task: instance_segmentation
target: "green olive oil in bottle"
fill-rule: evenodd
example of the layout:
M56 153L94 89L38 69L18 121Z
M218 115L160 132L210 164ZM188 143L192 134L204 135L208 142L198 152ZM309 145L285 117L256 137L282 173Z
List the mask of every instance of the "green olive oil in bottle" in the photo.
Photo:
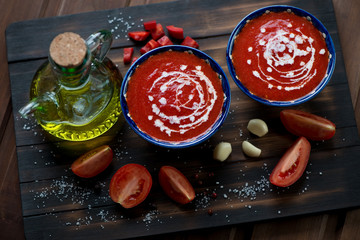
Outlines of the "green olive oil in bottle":
M114 63L106 57L112 42L112 36L110 32L106 30L102 30L93 34L85 41L77 34L68 32L61 34L54 38L50 46L48 62L47 60L37 71L32 82L30 92L30 97L31 101L19 111L24 116L33 113L38 122L42 127L46 131L60 139L72 141L86 141L97 137L108 131L118 120L121 113L120 100L119 96L122 77Z

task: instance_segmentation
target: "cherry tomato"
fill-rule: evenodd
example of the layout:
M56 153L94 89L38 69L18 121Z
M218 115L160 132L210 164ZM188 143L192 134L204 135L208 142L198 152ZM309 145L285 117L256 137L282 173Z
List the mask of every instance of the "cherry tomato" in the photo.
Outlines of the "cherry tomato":
M323 140L327 140L333 137L335 133L336 129L335 124L328 120L319 116L298 110L292 110L288 109L284 110L280 113L280 118L283 124L288 131L293 134L299 136L303 136L311 140L316 140L318 141Z
M111 180L109 188L109 192L111 199L115 202L121 204L125 208L131 208L136 206L145 200L149 193L152 186L152 179L150 174L147 169L143 166L138 164L127 164L120 168L114 175Z
M304 137L299 137L296 141L285 153L280 160L272 172L270 176L270 182L275 185L281 187L286 187L291 185L297 181L301 177L303 173L306 168L310 154L311 146L308 140Z
M71 166L71 171L72 169L73 173L80 177L86 178L90 178L95 176L102 172L103 171L109 166L112 161L113 157L113 152L111 148L107 145L105 145L94 149L84 154L74 161Z
M180 171L175 168L171 166L162 166L159 172L159 182L162 188L167 195L172 199L177 202L181 204L185 204L191 202L195 197L195 192L191 184L188 180Z

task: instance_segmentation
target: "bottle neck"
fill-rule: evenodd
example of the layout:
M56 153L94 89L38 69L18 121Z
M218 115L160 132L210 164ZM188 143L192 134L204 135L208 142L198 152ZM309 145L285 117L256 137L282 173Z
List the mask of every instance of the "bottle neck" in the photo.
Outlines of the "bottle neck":
M84 84L87 80L90 72L91 64L91 54L89 50L88 49L85 57L83 61L79 66L73 67L65 67L58 65L49 55L49 61L52 67L53 72L57 76L59 84L66 87L71 88L76 88Z

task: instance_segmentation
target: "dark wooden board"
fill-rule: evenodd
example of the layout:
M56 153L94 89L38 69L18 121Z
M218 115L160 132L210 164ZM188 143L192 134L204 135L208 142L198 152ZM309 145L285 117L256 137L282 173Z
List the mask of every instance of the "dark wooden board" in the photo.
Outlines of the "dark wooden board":
M358 172L360 165L360 142L357 130L331 1L291 0L262 2L249 0L209 1L183 1L102 11L15 23L9 26L6 31L7 51L11 84L20 183L26 239L54 239L61 238L84 239L120 239L244 223L360 206L360 176ZM33 121L20 118L16 111L28 101L28 93L31 80L36 70L46 58L49 44L56 34L66 31L76 31L84 37L101 28L114 29L115 40L109 56L119 67L124 76L128 67L122 64L122 47L135 46L137 56L140 46L126 39L126 31L142 29L142 22L154 19L165 25L183 26L186 35L194 37L200 43L200 48L214 58L223 68L229 79L232 97L230 112L223 126L211 139L196 147L179 150L169 150L149 144L134 133L126 123L119 124L118 134L108 133L98 139L109 142L115 153L114 161L106 171L93 179L85 180L75 177L69 168L75 157L63 151L64 142L55 140L46 135ZM336 48L337 59L335 72L329 84L315 99L294 108L325 116L337 125L337 133L332 140L321 142L312 142L312 151L309 164L303 177L291 187L283 189L273 186L268 181L269 174L279 159L295 138L284 129L279 120L279 114L282 109L262 105L250 99L238 89L228 73L225 56L227 42L232 30L243 17L255 9L274 4L285 4L299 7L312 13L322 21L331 34ZM111 177L118 168L131 161L147 166L155 182L147 200L136 208L127 210L112 202L108 194L108 185ZM173 165L182 171L194 185L197 196L192 204L181 206L169 200L160 188L156 179L158 170L163 165ZM270 131L264 138L256 138L245 129L250 118L262 118L268 123ZM222 163L212 160L212 150L219 141L228 141L232 143L233 151L229 159ZM250 159L244 156L241 149L241 141L248 139L263 150L261 159ZM210 198L208 193L217 192L218 198ZM200 176L201 184L194 177L195 173ZM208 209L212 209L213 215L208 215ZM122 32L129 25L130 29Z

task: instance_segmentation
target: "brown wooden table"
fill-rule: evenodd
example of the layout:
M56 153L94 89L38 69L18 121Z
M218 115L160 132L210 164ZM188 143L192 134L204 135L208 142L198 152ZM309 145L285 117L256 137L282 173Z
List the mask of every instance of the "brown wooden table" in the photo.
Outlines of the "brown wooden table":
M64 0L54 1L41 0L33 1L28 0L22 1L16 0L10 1L0 0L0 26L1 30L0 45L1 49L0 82L0 203L0 239L24 239L23 220L22 216L14 129L14 121L12 114L10 87L6 55L5 34L6 28L11 22L77 13L147 4L166 1L158 0L101 1L93 0L83 1L79 0L71 1ZM211 229L158 236L155 239L292 239L360 239L360 209L349 209L296 217L291 217L274 221L268 221ZM360 17L358 13L360 9L360 2L355 0L333 0L338 28L349 85L357 123L360 127L360 99L359 94L360 86L359 69L358 65L360 61L360 33L357 28Z

